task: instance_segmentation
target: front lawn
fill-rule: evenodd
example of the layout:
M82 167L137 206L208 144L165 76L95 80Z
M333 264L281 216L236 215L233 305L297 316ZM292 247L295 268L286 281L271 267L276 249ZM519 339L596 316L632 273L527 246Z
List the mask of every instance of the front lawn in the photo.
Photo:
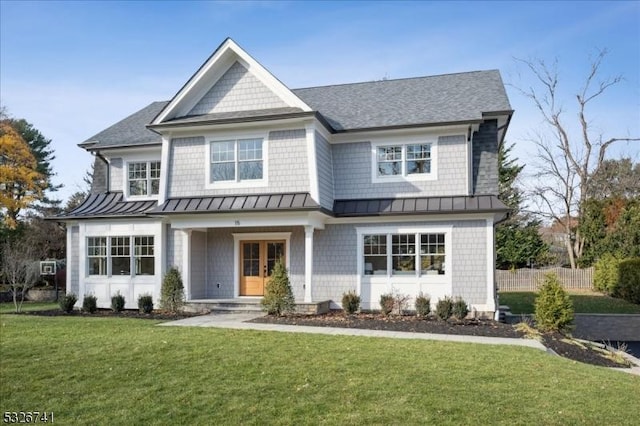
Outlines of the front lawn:
M577 363L528 348L428 341L177 327L157 327L152 320L73 317L48 317L4 314L0 316L0 411L54 411L55 421L64 424L437 424L567 424L627 423L640 417L640 404L629 403L640 394L640 378L623 373Z
M570 292L570 296L576 313L592 313L615 314L640 314L640 305L631 303L621 299L615 298L598 293L576 292ZM534 313L535 292L500 292L499 297L500 305L509 305L513 314L530 314Z

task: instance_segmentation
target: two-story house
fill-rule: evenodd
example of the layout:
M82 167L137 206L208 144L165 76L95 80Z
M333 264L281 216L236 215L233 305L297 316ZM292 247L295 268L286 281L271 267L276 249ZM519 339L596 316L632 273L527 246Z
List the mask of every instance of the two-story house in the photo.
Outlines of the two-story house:
M82 205L61 219L67 222L67 288L81 299L87 293L97 296L99 305L107 307L116 291L126 296L127 307L135 307L139 294L148 293L159 300L162 277L172 265L181 271L188 301L261 297L276 258L284 257L297 302L331 301L338 308L343 294L352 289L361 295L363 309L378 309L380 294L394 291L414 297L421 292L430 296L433 304L445 296L461 296L476 312L491 315L496 311L494 272L494 224L505 216L508 208L498 200L498 144L504 137L512 112L500 75L496 70L296 89L291 90L230 39L225 40L169 102L154 102L79 145L97 157L93 193Z

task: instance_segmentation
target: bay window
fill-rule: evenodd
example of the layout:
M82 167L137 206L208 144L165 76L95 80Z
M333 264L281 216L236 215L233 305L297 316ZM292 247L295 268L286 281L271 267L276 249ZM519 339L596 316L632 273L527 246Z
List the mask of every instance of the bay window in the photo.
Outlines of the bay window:
M110 237L87 237L86 243L87 253L87 263L88 275L109 276L131 276L133 270L133 275L155 275L155 259L154 236L112 236Z

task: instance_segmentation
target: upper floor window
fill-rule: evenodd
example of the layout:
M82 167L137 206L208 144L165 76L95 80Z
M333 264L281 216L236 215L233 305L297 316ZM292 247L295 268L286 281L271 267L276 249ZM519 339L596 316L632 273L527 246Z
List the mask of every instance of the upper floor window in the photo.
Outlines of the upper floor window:
M420 174L431 174L431 148L432 144L428 143L421 144L409 144L386 146L378 146L376 158L377 162L377 177L394 176L404 176Z
M145 162L132 162L128 163L128 184L129 196L147 196L156 195L159 193L161 165L159 161L149 161Z
M210 182L239 182L249 180L259 180L263 179L264 168L263 151L263 139L259 138L254 138L250 139L242 139L219 141L211 142L211 157Z

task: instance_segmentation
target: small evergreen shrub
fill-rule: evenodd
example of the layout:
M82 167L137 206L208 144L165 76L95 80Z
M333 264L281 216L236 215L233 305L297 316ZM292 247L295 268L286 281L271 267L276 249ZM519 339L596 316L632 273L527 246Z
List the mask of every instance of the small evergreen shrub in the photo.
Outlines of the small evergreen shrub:
M77 301L77 297L76 295L72 293L68 293L59 299L59 304L60 308L63 312L70 313L73 311L74 306Z
M453 301L452 308L452 316L458 320L464 319L468 315L469 311L467 303L460 297L458 297Z
M154 308L152 295L148 294L141 294L138 298L138 307L140 312L147 313L147 314L152 312Z
M617 295L623 299L631 303L640 304L640 258L631 258L623 260L619 264L619 278L618 282Z
M441 320L445 321L449 319L453 313L453 301L449 296L445 296L444 298L439 300L436 305L436 309L435 313L437 317Z
M535 300L535 318L536 326L539 330L544 332L559 331L564 331L569 329L574 319L574 311L573 306L568 294L563 288L556 274L550 273L545 276L543 283Z
M174 313L180 310L184 305L184 288L180 273L174 266L166 274L162 282L160 307L166 311Z
M97 310L97 298L93 295L85 295L83 299L82 310L89 313L94 314Z
M593 285L595 290L599 291L611 296L615 295L617 292L620 260L611 254L606 252L594 265L594 269Z
M421 292L420 292L415 301L415 307L417 316L421 317L425 317L429 315L430 311L430 298Z
M261 303L263 309L270 315L280 315L294 311L295 307L295 302L292 291L287 270L281 256L275 263L270 279L265 287L265 293Z
M120 312L124 310L125 304L125 297L118 292L116 295L112 296L111 301L111 309L115 312Z
M389 293L385 293L380 296L380 305L382 314L386 316L390 315L393 310L395 303L395 298L393 294Z
M342 306L345 313L350 315L353 314L359 310L361 301L360 297L352 289L351 291L344 293L342 299Z

